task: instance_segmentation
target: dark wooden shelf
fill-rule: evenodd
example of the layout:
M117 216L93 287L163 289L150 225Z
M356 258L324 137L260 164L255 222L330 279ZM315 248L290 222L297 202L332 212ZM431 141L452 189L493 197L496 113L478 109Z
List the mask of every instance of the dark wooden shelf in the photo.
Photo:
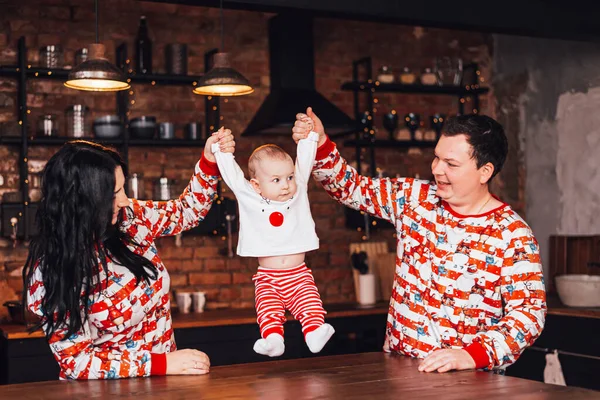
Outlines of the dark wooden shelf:
M161 147L203 147L205 143L205 139L199 140L177 139L133 139L133 138L129 140L129 146L138 146Z
M391 83L387 84L376 82L347 82L341 85L342 90L349 91L370 91L373 89L377 92L390 92L414 94L428 94L437 95L441 94L458 96L483 94L488 92L490 88L484 87L478 87L472 88L468 86L442 85L444 86L432 85L412 84L410 85L398 83Z
M92 137L75 138L60 136L55 137L32 137L28 138L28 146L49 146L62 145L67 142L73 140L87 140L107 145L112 145L119 146L125 143L123 138L107 138L107 139ZM128 143L130 147L203 147L205 143L205 139L199 140L177 139L139 139L131 138ZM0 137L0 145L21 145L22 142L20 137L8 136L10 137Z
M170 85L182 85L180 86L192 85L198 81L202 76L173 75L169 74L155 74L139 75L131 74L127 76L131 81L131 83ZM27 77L34 79L41 79L62 81L66 80L70 71L69 69L52 69L37 67L32 67L27 69ZM19 71L17 66L0 66L0 76L18 76Z
M20 135L19 137L15 136L0 136L0 145L20 145L22 141Z
M67 142L74 140L86 140L95 142L107 145L119 145L123 144L123 138L108 138L104 139L102 138L88 137L76 138L60 136L54 137L32 137L28 138L28 146L41 146L62 145Z
M373 141L361 139L362 140L348 140L343 142L344 146L349 147L368 147L373 146L377 148L434 148L438 142L434 141L406 141L383 139L377 139Z
M194 85L202 76L175 75L163 74L149 74L145 75L128 75L132 83L158 84L165 85Z

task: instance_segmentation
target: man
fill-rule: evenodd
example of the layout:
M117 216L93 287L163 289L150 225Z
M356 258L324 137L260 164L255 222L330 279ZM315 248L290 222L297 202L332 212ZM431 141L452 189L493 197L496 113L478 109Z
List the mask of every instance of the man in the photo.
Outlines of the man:
M424 359L418 370L428 372L472 369L501 370L516 360L525 348L533 343L543 329L546 312L546 298L538 245L529 226L506 204L489 192L489 181L501 170L508 151L507 140L501 125L490 117L478 115L461 116L449 119L435 150L432 171L434 178L432 182L408 178L372 178L359 175L340 155L334 143L329 140L318 117L308 107L307 114L313 121L314 129L319 135L319 143L313 175L331 196L340 203L390 221L395 226L398 238L395 279L388 317L384 350ZM294 141L305 138L311 125L302 120L306 114L298 114L293 130Z

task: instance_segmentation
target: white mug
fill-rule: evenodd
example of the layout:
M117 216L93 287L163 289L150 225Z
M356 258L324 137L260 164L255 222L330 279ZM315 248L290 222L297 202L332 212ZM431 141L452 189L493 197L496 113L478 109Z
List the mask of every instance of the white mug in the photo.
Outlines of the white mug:
M189 313L192 305L192 297L191 293L187 292L177 292L176 295L176 302L180 313L186 314Z
M375 274L360 274L359 277L359 297L358 302L362 305L372 305L376 303L375 280Z
M193 303L193 309L195 313L201 313L204 311L204 307L206 302L206 299L205 292L199 291L198 292L194 292L192 295Z

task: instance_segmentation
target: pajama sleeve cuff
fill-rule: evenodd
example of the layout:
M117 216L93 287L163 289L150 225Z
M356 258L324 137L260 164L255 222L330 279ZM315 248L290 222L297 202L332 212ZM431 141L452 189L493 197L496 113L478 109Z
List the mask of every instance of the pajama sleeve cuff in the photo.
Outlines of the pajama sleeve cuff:
M478 369L484 368L488 366L490 362L489 357L485 348L480 342L475 342L464 348L464 350L468 352L475 362L476 366L475 368Z
M166 353L158 354L160 353L151 353L151 370L150 375L166 375L167 365L166 357Z
M320 160L326 158L329 154L335 147L335 144L327 137L326 141L320 146L318 147L316 155L316 160Z
M200 160L200 169L206 174L212 176L216 176L220 175L219 170L217 163L207 160L206 157L202 156Z

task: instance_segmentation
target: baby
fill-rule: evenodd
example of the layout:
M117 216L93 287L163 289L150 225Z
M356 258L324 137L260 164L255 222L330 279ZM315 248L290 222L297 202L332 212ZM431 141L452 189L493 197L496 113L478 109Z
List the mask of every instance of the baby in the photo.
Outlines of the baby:
M222 178L237 197L240 217L240 228L237 254L246 257L258 257L259 268L254 277L257 318L262 338L257 340L253 348L255 352L272 357L281 356L285 350L283 332L286 308L300 322L306 343L311 352L319 353L335 331L333 327L324 322L325 311L311 272L304 262L306 252L317 249L319 244L309 206L307 188L316 154L318 134L312 131L308 137L298 142L296 164L281 147L271 144L259 147L252 154L248 163L250 181L246 180L232 153L221 153L218 146L212 146Z

